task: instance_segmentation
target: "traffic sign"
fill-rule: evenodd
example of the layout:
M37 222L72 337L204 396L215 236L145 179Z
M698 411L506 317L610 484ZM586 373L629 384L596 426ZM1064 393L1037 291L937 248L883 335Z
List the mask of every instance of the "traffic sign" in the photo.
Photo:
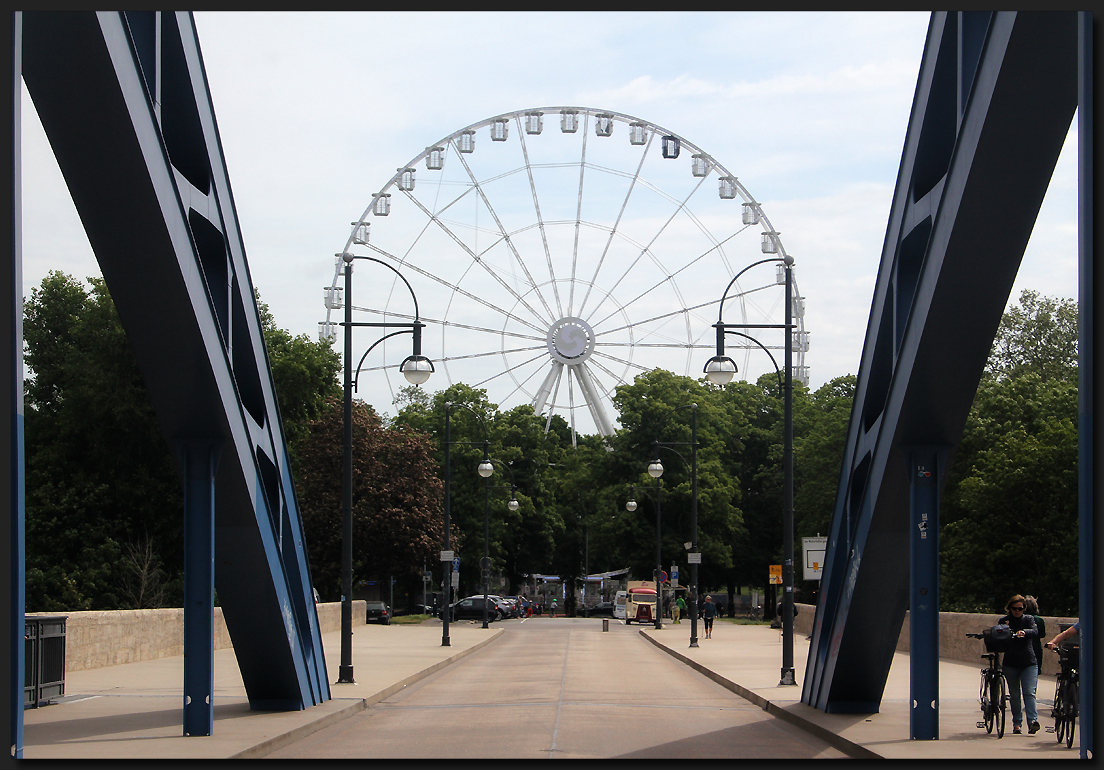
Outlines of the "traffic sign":
M442 550L440 553L440 561L445 562L452 561L454 557L454 552L451 550Z
M659 576L659 582L664 583L668 581L668 575L666 571L660 571Z
M804 580L821 580L827 543L827 537L819 536L802 538L802 548L804 556Z
M454 573L459 571L460 563L460 557L455 557L452 562L453 569Z

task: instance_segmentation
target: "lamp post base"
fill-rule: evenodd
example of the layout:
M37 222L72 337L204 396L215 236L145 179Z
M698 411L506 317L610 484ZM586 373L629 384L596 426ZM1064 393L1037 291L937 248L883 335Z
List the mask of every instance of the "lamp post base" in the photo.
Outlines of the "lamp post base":
M353 674L353 668L351 665L345 666L343 665L339 667L339 677L336 684L355 684L355 680Z
M783 668L781 671L781 678L779 684L781 686L796 686L795 673L793 668Z

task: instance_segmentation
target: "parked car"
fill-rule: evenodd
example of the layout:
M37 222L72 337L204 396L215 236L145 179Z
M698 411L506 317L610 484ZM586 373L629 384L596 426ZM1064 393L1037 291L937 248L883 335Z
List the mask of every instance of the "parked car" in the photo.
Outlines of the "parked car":
M483 620L484 596L475 596L463 599L451 605L451 621L463 619ZM504 618L503 606L496 601L497 597L488 597L488 606L487 619L491 622Z
M389 625L392 617L391 608L383 602L379 601L367 601L366 623L377 622L381 623L385 625Z
M612 617L614 613L614 603L610 602L600 602L584 611L588 617Z

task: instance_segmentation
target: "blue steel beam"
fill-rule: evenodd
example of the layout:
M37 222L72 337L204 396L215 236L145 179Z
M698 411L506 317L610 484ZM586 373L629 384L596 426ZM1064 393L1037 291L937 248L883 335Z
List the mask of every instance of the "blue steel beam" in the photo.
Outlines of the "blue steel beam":
M221 444L221 455L214 481L214 583L252 709L301 709L329 699L330 694L297 502L256 304L193 19L186 12L27 13L23 17L23 76L137 358L164 435L174 449L182 480L192 482L181 447L195 441Z
M22 318L23 312L21 258L21 13L8 13L12 25L5 30L10 35L12 63L9 97L12 135L11 156L12 183L10 247L11 265L3 274L3 293L10 321L6 342L11 371L4 387L9 406L4 431L10 437L10 457L0 468L9 519L4 530L5 549L9 555L7 590L0 597L3 615L9 619L9 631L4 645L9 663L9 711L7 720L10 734L10 755L17 760L23 758L23 712L25 673L25 644L24 640L25 608L25 470Z
M942 12L932 15L889 220L857 382L802 695L803 702L829 712L877 712L892 657L910 599L910 489L906 447L935 447L953 457L1024 251L1077 105L1077 21L1074 13ZM939 485L945 483L946 469L940 468Z

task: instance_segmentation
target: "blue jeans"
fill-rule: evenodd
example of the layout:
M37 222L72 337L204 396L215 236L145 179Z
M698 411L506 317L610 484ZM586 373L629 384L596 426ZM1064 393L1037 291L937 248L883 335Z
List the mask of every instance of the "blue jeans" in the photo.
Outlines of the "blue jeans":
M1031 665L1024 668L1019 668L1004 666L1003 671L1008 684L1011 703L1013 722L1013 726L1019 726L1023 724L1021 710L1021 691L1028 725L1037 721L1038 717L1036 702L1036 693L1038 677L1038 665Z

